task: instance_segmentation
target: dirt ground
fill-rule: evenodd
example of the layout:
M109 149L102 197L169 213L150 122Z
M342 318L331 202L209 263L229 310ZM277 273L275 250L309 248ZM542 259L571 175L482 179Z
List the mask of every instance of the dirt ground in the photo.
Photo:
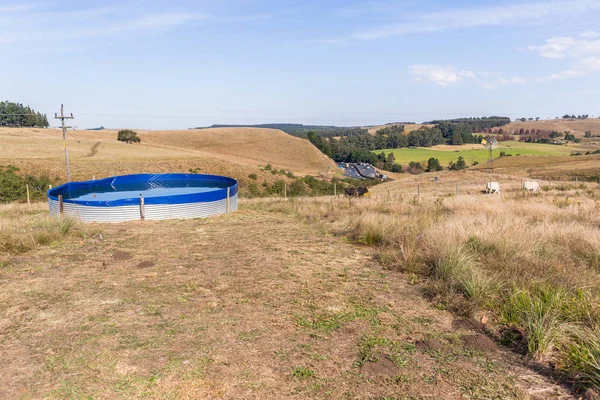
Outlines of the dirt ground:
M241 212L204 220L151 222L108 225L76 225L65 239L0 262L0 398L77 398L256 399L303 398L444 399L571 398L567 391L523 363L518 356L497 346L483 335L479 324L456 322L448 312L433 308L405 275L384 269L374 262L369 250L328 234L321 224L281 213L244 209L243 202ZM31 211L34 217L46 211Z

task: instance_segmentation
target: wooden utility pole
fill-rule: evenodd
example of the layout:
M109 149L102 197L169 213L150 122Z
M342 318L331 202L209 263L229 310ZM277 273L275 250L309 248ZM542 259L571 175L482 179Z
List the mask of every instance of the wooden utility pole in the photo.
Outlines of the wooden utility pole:
M64 145L65 160L66 168L66 172L67 182L70 182L70 173L68 156L68 152L66 136L68 126L65 126L65 119L74 119L72 112L69 116L64 116L64 107L61 103L61 114L59 117L55 112L55 119L60 119L62 123L62 130Z

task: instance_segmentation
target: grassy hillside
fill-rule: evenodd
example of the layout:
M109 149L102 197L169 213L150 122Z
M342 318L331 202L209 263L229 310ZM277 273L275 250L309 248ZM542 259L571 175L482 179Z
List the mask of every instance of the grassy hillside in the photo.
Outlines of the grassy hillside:
M585 132L589 130L595 135L600 135L600 119L589 118L582 120L559 119L522 122L513 122L503 127L505 130L512 131L518 131L522 128L526 130L529 129L538 129L550 131L556 131L560 132L569 131L578 137L583 137Z
M143 143L139 145L130 145L116 141L117 132L108 130L100 131L69 131L68 143L72 175L74 180L87 180L93 176L100 177L118 174L150 172L187 172L190 168L199 172L229 175L243 181L248 179L248 175L254 173L262 180L272 181L275 177L271 173L260 171L258 166L271 164L275 167L292 171L298 175L326 173L335 169L335 165L306 140L292 137L280 131L264 129L236 128L222 128L197 131L138 131ZM25 172L44 173L64 180L64 157L61 131L52 129L18 129L0 128L0 165L14 164Z

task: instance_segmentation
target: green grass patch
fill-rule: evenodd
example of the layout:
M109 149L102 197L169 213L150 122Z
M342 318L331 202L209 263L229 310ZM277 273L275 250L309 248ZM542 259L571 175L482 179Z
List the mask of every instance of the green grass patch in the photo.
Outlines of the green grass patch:
M464 146L454 146L447 149L418 148L414 149L405 148L399 149L387 149L374 151L377 153L385 152L387 154L392 152L397 163L404 165L412 161L422 162L432 158L438 159L443 167L447 167L450 162L455 162L461 155L468 165L472 165L476 162L481 163L488 161L488 151L482 147L479 149L469 149L470 145ZM569 156L573 151L567 147L547 144L524 143L513 141L501 142L493 154L495 158L499 156L502 150L508 156Z
M317 377L315 371L308 367L300 366L298 366L293 368L291 373L293 377L302 380L308 379Z

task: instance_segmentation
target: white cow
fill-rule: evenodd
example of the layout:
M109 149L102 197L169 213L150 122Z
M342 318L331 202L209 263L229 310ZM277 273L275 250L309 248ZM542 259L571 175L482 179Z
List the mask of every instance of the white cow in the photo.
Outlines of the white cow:
M487 194L494 193L499 193L501 192L500 187L498 182L488 182L486 185L486 192Z
M540 191L540 187L538 182L534 181L525 181L527 182L523 182L523 190L529 191L532 192L536 192Z

